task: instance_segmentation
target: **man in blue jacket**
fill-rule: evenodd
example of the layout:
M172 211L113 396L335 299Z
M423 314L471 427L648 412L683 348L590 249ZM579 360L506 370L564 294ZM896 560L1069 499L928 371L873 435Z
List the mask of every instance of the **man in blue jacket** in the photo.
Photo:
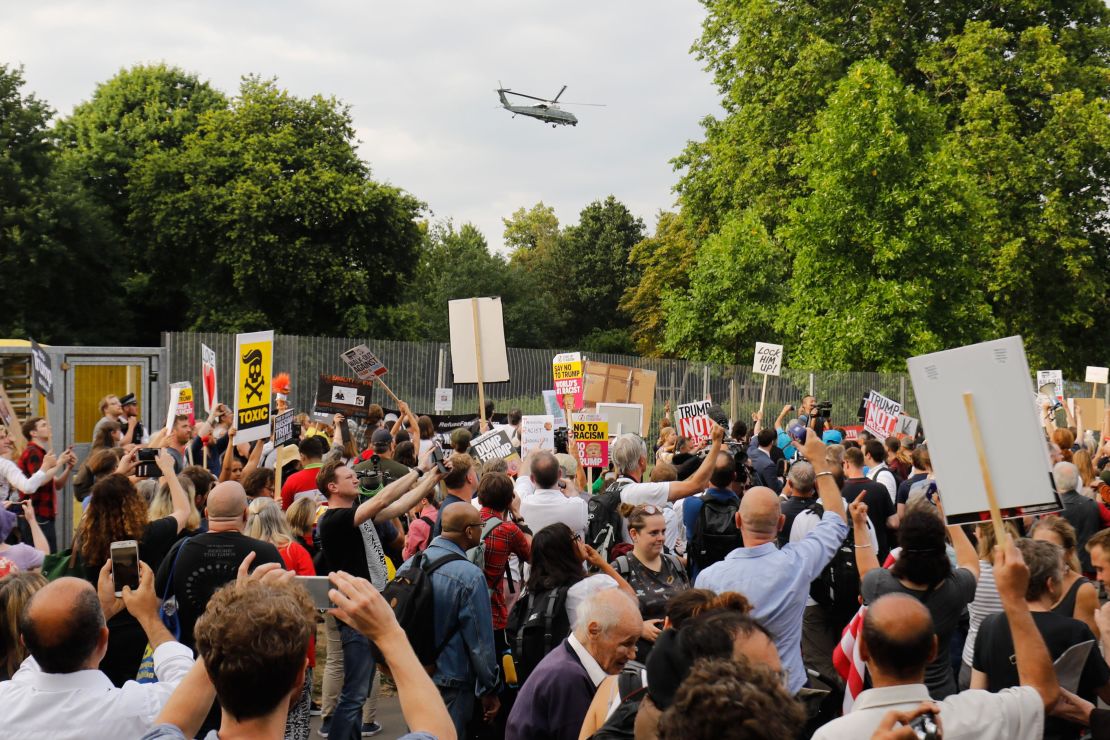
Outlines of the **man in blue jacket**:
M491 603L483 571L465 558L466 551L479 544L483 525L478 510L468 505L453 505L444 508L440 517L442 534L434 538L425 551L427 562L434 563L446 557L463 556L438 568L431 573L436 621L434 640L437 646L448 640L437 658L433 680L445 702L460 739L466 737L466 727L473 713L475 697L480 697L485 722L491 722L501 708L498 696L500 686L498 663L494 640Z

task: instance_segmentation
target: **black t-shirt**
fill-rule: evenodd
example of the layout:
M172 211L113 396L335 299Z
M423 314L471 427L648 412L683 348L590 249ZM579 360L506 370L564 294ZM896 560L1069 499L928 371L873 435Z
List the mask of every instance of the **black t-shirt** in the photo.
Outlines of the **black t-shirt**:
M159 595L175 596L181 627L180 642L194 648L193 630L196 621L206 608L211 597L219 587L236 579L238 568L248 553L255 552L256 556L251 569L267 563L284 564L275 546L235 532L207 532L178 542L169 551L158 569L155 587ZM173 581L167 593L166 589L171 569L173 570Z
M178 537L177 519L171 515L148 523L139 544L139 554L142 561L147 563L153 571L157 572L163 559Z
M891 549L886 520L896 513L896 508L890 497L889 492L885 485L866 478L851 478L846 481L841 492L846 504L852 503L861 495L868 508L867 515L874 527L879 550L876 554L881 565Z
M1096 691L1110 680L1110 671L1099 650L1098 642L1088 626L1079 620L1051 612L1032 612L1033 619L1046 644L1051 658L1055 661L1070 647L1089 641L1093 643L1080 677L1077 694L1088 701L1097 701ZM986 617L980 625L973 653L973 668L987 674L989 691L996 692L1004 688L1021 685L1016 665L1012 634L1005 613L996 613ZM1080 726L1060 719L1046 716L1044 738L1073 738L1078 737Z
M795 518L799 514L807 509L818 501L817 496L804 497L791 496L781 504L781 511L785 518L783 525L778 537L779 544L780 548L789 542L790 531Z
M354 576L366 579L380 589L384 588L386 576L385 553L371 518L359 526L355 525L355 506L344 508L329 508L321 517L318 523L319 540L329 572L342 570ZM374 573L370 568L370 560L374 565Z

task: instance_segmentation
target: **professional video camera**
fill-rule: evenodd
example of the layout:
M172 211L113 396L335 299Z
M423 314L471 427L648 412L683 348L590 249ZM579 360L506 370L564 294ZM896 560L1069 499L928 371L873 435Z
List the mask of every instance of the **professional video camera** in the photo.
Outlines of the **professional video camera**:
M814 417L817 418L829 419L831 416L832 402L826 401L815 403L815 410Z
M359 486L363 493L370 494L396 480L390 473L382 470L380 456L376 454L372 454L370 458L371 468L357 472Z

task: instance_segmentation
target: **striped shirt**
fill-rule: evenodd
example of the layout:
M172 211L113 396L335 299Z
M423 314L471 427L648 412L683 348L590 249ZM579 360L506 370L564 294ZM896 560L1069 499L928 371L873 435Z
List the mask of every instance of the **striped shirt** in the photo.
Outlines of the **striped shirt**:
M974 599L969 603L968 608L970 619L970 626L964 646L962 656L963 664L972 665L976 637L981 623L988 615L1004 611L1002 605L995 582L992 563L986 560L981 560L979 564L979 576Z

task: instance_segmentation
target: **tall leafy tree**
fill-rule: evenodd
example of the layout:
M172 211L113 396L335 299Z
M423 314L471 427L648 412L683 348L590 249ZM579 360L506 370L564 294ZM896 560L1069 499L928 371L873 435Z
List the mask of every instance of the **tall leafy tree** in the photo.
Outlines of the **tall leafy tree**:
M59 158L48 128L53 111L33 94L23 93L23 71L0 64L0 286L0 336L34 336L37 340L58 343L118 343L118 329L128 324L115 280L121 258L104 212Z
M695 258L695 245L680 214L663 212L658 217L655 234L642 240L633 247L630 260L640 273L639 281L627 288L620 304L620 309L632 323L637 352L647 356L660 356L667 315L663 308L663 296L668 291L681 291L689 285L689 272Z
M389 322L390 313L382 308L398 302L418 262L421 236L416 219L423 205L400 190L372 181L368 166L358 158L349 110L333 98L298 98L279 88L274 81L247 76L228 107L201 113L195 132L187 135L179 148L152 151L135 164L129 183L132 206L129 223L136 232L151 234L142 256L150 267L150 287L157 286L183 313L183 324L189 328L227 331L271 325L288 333L362 335Z

